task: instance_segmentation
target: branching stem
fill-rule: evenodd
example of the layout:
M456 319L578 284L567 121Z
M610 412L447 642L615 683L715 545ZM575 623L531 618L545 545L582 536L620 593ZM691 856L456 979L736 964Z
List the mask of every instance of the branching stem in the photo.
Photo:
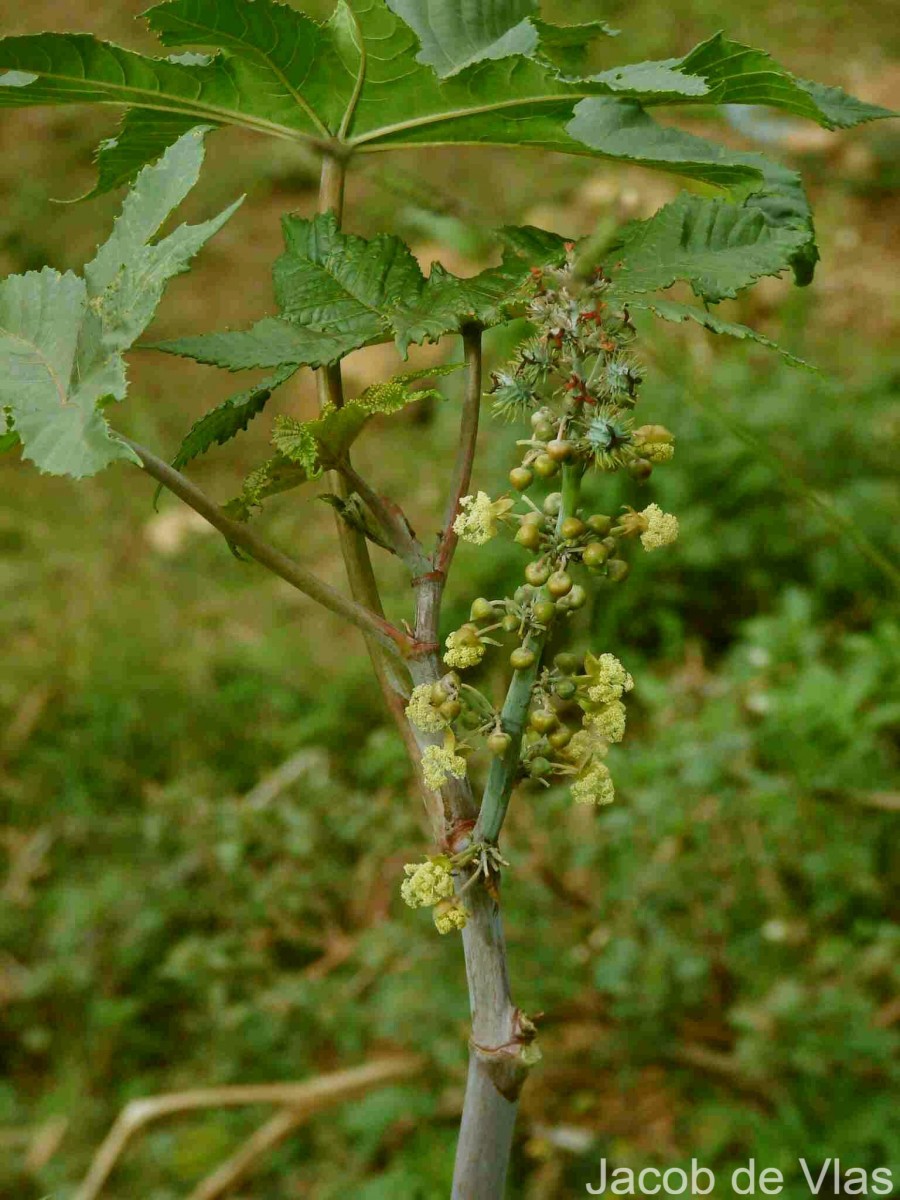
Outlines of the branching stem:
M209 497L183 474L142 446L123 436L124 441L136 452L148 474L181 499L224 535L228 541L243 550L256 561L314 600L359 628L385 652L396 658L409 658L417 653L417 643L401 630L359 602L347 598L279 550L263 540L245 524L233 520Z

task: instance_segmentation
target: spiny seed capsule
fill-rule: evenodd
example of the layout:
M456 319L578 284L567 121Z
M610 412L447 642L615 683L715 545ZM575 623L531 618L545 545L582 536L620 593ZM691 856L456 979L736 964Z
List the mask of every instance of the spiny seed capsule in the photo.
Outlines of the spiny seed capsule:
M577 685L573 679L565 678L557 682L554 689L557 696L564 700L572 699L577 694Z
M555 606L553 602L549 600L544 600L535 604L532 611L535 620L542 624L549 624L553 619L555 615Z
M480 597L473 601L470 612L470 619L474 621L485 620L489 618L493 615L493 607L486 598Z
M544 500L542 507L545 514L550 517L557 517L562 506L562 494L559 492L550 492Z
M610 553L609 549L602 542L591 542L585 548L582 555L582 561L585 566L592 569L602 566L608 558Z
M514 632L519 628L520 620L518 617L511 613L504 615L501 622L502 628L505 632Z
M549 578L551 573L551 568L544 560L531 562L526 566L524 574L527 582L531 585L537 587L543 586Z
M528 669L534 665L536 657L533 651L523 646L514 650L510 656L510 664L514 670L520 671Z
M613 522L611 517L603 514L593 514L587 518L587 526L593 532L601 536L605 536L609 534Z
M564 519L560 528L560 533L563 539L568 540L574 540L580 537L585 531L587 527L583 521L577 517L573 516Z
M532 522L523 522L516 534L514 539L516 543L530 550L536 550L540 544L541 532L537 525Z
M610 559L607 564L607 577L614 582L620 582L626 578L630 570L630 566L625 560L619 559Z
M562 749L569 743L573 735L573 730L567 726L563 725L549 734L548 741L554 749Z
M555 475L559 470L559 464L547 454L543 453L538 455L534 461L534 471L542 478L549 478Z
M557 462L564 462L571 458L574 451L574 447L572 443L566 439L558 438L548 441L546 449L547 454Z
M488 749L490 753L498 757L504 756L511 744L512 740L509 734L499 731L495 731L488 736L486 743Z
M533 473L529 468L522 466L511 469L508 476L509 482L516 490L523 491L527 489L533 481Z
M529 715L529 723L532 728L543 734L547 733L554 728L558 723L558 719L553 711L549 709L534 709Z
M567 675L575 673L580 670L582 663L580 656L572 652L560 652L554 658L554 665L562 672Z
M547 586L549 593L557 599L567 594L571 589L573 585L573 581L567 572L563 571L557 571L552 574L547 581Z

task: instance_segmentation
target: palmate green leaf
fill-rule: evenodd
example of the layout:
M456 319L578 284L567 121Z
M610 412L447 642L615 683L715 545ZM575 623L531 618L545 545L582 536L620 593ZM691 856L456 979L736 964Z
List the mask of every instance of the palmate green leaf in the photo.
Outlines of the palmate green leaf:
M786 269L805 238L803 230L768 224L761 210L681 192L678 198L658 211L652 218L627 224L611 250L617 261L613 273L615 287L625 293L643 293L666 289L678 280L688 281L696 295L712 303L732 297L764 275L777 275Z
M503 320L521 304L521 293L532 267L555 264L564 257L564 239L530 227L502 229L497 233L504 248L502 263L464 280L435 265L426 279L407 246L395 236L382 235L370 240L340 231L333 213L307 219L290 216L284 220L286 250L274 266L275 293L282 317L265 319L247 331L217 333L157 343L154 348L232 370L293 364L315 367L336 361L354 349L393 339L404 356L411 343L423 343L460 330L469 321L489 326Z
M849 128L863 122L898 115L887 109L860 101L837 88L828 87L796 78L777 63L766 53L729 40L720 32L696 47L678 62L682 71L704 77L710 88L710 101L719 104L767 105L812 120L827 128Z
M195 422L184 439L172 463L177 469L181 469L191 461L205 453L215 445L223 445L248 427L250 421L263 411L274 390L289 379L298 368L288 365L262 381L258 385L232 396Z
M123 351L128 350L152 318L168 280L187 268L190 259L232 214L235 204L214 219L195 226L182 225L160 241L153 241L165 221L195 183L203 157L202 131L194 130L168 149L158 164L144 169L124 204L110 237L84 269L84 278L50 269L9 277L0 284L0 405L7 410L23 446L23 455L43 471L80 477L94 473L119 458L136 459L132 451L110 430L103 411L111 401L123 399L127 389Z
M714 334L729 336L739 340L749 340L776 351L793 365L811 370L815 369L808 363L787 351L772 340L748 326L724 320L708 310L663 299L634 294L618 297L620 303L632 310L638 309L647 311L664 320L677 323L692 322Z

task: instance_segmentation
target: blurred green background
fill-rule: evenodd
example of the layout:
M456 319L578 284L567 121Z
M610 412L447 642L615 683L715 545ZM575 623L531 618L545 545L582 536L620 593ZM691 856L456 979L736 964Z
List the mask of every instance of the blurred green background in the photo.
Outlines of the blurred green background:
M770 279L731 311L819 365L818 376L684 329L646 329L641 413L677 433L677 459L645 485L606 483L594 492L598 508L656 500L683 522L678 546L645 562L574 625L578 646L617 653L637 679L628 739L611 757L618 803L598 812L574 808L565 790L521 791L508 822L505 903L516 999L529 1012L542 1011L543 1063L524 1094L510 1193L531 1200L581 1195L605 1156L612 1165L683 1165L693 1156L722 1174L749 1158L785 1170L787 1197L809 1195L795 1161L900 1170L900 848L900 629L895 590L858 538L900 562L897 168L900 133L888 124L837 137L790 125L782 155L804 169L817 207L824 261L810 290ZM399 742L385 718L357 636L252 565L238 563L173 500L153 514L151 484L125 465L83 485L42 477L5 455L0 476L0 1196L67 1198L116 1113L130 1098L193 1086L304 1078L402 1047L424 1052L430 1071L311 1121L238 1190L244 1200L446 1197L464 1077L467 1005L460 945L398 902L400 865L426 850L426 833ZM349 182L349 223L363 233L385 226L408 239L422 260L474 271L490 254L489 226L523 220L580 236L602 218L648 214L677 191L676 182L546 155L451 151L371 159ZM603 15L624 31L603 53L626 60L680 53L717 28L771 50L798 74L840 84L882 105L900 101L900 12L895 4L577 1L545 10L572 22ZM225 132L210 139L208 165L188 213L207 215L244 190L248 203L169 292L154 330L161 336L243 324L271 309L269 266L279 249L279 214L314 209L316 165L279 146ZM106 230L119 200L58 205L90 188L92 148L116 126L113 112L43 109L0 116L0 272L82 265ZM267 1114L207 1112L154 1127L126 1157L104 1194L123 1200L184 1198ZM403 499L421 531L436 527L456 414L453 383L445 401L382 424L359 451L366 472ZM116 424L168 456L195 417L236 388L213 370L147 353L132 354L132 393ZM3 32L82 28L148 50L136 0L98 10L86 0L36 0L3 12ZM298 491L269 504L259 526L334 583L342 579L328 509ZM452 629L476 594L501 595L519 581L524 553L462 549L445 619ZM191 474L223 501L266 452L267 415L234 445L198 461ZM485 421L476 484L497 494L513 461L514 430ZM395 357L382 346L348 360L350 390L391 372ZM379 558L392 615L407 615L410 595L398 570ZM283 388L272 411L311 412L310 379ZM256 787L289 759L295 782L262 798ZM512 346L515 330L491 337L493 363ZM857 532L844 534L809 498L812 493ZM500 655L481 677L499 695Z

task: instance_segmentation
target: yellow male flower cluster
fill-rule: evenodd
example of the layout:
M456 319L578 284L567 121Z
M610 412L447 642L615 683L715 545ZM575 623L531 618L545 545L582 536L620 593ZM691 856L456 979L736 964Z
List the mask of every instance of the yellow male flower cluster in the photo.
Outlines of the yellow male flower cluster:
M652 503L639 513L629 507L611 532L632 536L639 535L644 548L649 551L669 545L677 540L679 529L678 519L672 514L665 513L657 504Z
M498 533L498 522L515 504L510 498L502 498L493 502L487 493L480 491L475 495L466 496L460 499L459 511L452 528L462 540L478 545L483 545L492 539Z
M624 736L626 724L626 710L624 704L619 700L614 700L599 709L586 714L585 722L596 729L603 738L610 743L616 743L621 742Z
M660 464L671 460L674 455L674 436L666 427L659 425L645 425L633 431L633 442L639 448L642 457L655 464Z
M407 877L401 885L401 897L410 908L431 907L454 895L454 884L447 860L442 856L427 859L423 862L405 864L403 869Z
M634 684L633 678L615 656L605 652L598 657L588 654L585 661L585 671L589 678L588 696L594 703L607 704L620 699L624 693L632 691Z
M434 923L439 933L445 935L455 930L461 930L467 925L469 914L462 903L457 898L443 900L435 906L433 913Z
M411 724L423 732L437 732L447 727L449 723L448 719L440 712L433 702L433 687L430 683L416 686L413 690L405 710L406 715Z
M572 785L571 792L576 803L586 804L605 805L612 803L615 796L614 785L609 770L603 762L592 762L590 766Z
M659 506L654 503L645 508L640 515L644 518L647 523L645 531L641 534L641 542L644 547L648 551L664 547L673 543L677 540L679 529L678 519L674 515L663 512Z
M466 774L466 763L464 757L455 754L453 746L446 746L430 745L425 748L422 757L422 768L424 780L427 787L433 791L438 792L449 777L463 778Z
M401 885L401 895L405 903L412 908L431 907L436 928L442 934L463 929L467 923L469 914L462 903L456 898L449 860L444 855L427 858L424 862L404 864L404 871L407 877Z
M468 625L450 633L445 642L447 649L443 657L444 663L451 668L464 669L478 664L485 655L485 646L474 627Z

